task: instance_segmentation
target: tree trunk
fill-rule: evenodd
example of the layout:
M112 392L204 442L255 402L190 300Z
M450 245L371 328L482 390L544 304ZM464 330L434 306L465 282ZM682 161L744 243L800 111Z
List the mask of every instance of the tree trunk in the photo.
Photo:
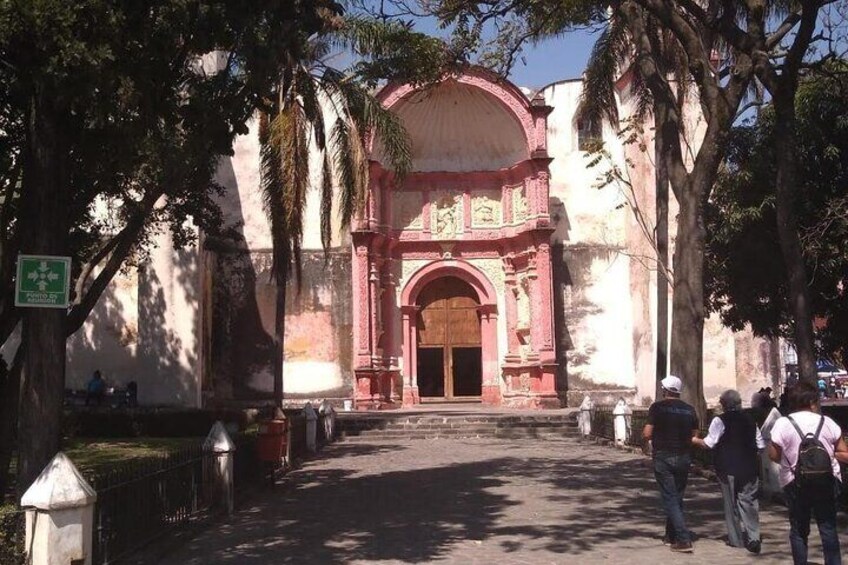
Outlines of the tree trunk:
M706 409L703 391L703 330L705 315L703 280L704 254L704 231L701 212L702 200L700 192L689 185L679 200L679 211L674 256L674 290L672 302L672 322L670 368L672 373L683 381L682 398L696 409L701 425L705 425Z
M284 348L285 340L285 319L286 301L287 297L286 292L286 281L284 276L278 276L276 282L275 330L274 341L274 402L276 407L282 408L284 399L284 362L285 352Z
M817 375L813 323L805 263L799 234L797 216L794 209L796 188L798 184L796 121L794 102L794 92L779 92L773 98L775 113L774 135L777 166L776 185L776 211L778 236L787 275L789 311L793 318L794 340L798 358L798 366L801 379L815 384Z
M22 494L60 448L61 425L65 373L66 315L65 309L43 308L28 308L23 312L22 327L22 345L25 349L23 365L18 437L20 441L17 491ZM67 144L63 142L63 130L59 117L63 113L54 106L58 97L38 84L32 97L28 122L28 139L29 179L26 183L21 202L22 252L35 254L64 255L69 231L67 224L68 176L67 161Z
M1 391L3 396L0 400L0 407L2 411L0 415L0 504L10 488L9 479L10 466L16 443L15 434L18 422L18 404L20 396L20 387L23 356L23 348L19 347L15 354L12 364L6 371Z
M665 118L663 113L658 107L655 113L655 132L654 147L656 168L655 179L656 230L655 237L658 263L657 274L656 300L657 304L656 317L657 336L656 355L656 399L661 398L661 386L660 381L667 375L668 367L668 322L668 287L669 283L667 275L668 263L668 222L669 188L662 124Z

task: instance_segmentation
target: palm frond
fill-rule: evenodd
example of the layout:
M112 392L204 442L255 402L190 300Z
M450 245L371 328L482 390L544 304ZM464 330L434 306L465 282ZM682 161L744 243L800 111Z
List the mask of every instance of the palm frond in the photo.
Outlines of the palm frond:
M293 94L278 116L280 124L283 146L281 152L284 184L283 201L286 228L290 241L294 270L299 287L302 280L301 264L299 259L303 233L307 192L309 185L309 150L308 123L305 118L303 109Z
M283 161L281 150L283 143L281 136L281 131L278 120L272 121L268 115L263 113L259 120L259 136L261 151L260 177L265 209L270 223L273 250L271 276L276 284L285 284L290 270L290 239L288 234L285 209L283 204L285 188L282 166Z
M355 137L351 123L339 116L332 129L330 145L333 149L333 160L339 183L339 211L341 222L344 227L348 226L356 213L362 209L364 202L367 179L361 178L362 169L357 161L361 154L357 149L359 142Z
M584 77L584 85L579 104L578 116L582 119L597 121L606 121L612 124L618 124L619 118L615 90L615 84L622 64L630 53L629 34L621 18L613 15L593 47Z

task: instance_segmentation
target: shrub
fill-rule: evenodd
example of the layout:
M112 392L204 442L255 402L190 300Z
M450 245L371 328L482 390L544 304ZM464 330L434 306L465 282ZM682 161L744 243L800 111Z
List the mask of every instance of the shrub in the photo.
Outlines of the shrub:
M255 411L224 409L182 409L160 408L139 408L137 409L89 409L68 411L65 415L65 428L67 435L74 437L120 438L145 436L150 437L201 437L206 435L214 423L219 420L237 431L244 431L255 420Z
M24 528L25 520L24 515L18 508L13 505L0 505L0 563L7 565L22 565L25 563L24 545Z

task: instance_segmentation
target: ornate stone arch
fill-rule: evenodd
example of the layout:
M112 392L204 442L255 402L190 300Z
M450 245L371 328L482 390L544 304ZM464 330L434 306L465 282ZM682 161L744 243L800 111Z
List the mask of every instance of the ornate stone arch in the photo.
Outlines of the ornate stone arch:
M417 302L419 294L430 283L442 277L455 277L469 284L478 293L481 328L482 362L482 399L484 403L499 404L501 399L500 377L497 346L497 296L495 288L486 275L474 266L464 261L455 259L446 259L431 262L417 270L405 285L401 292L401 303L403 340L403 404L408 405L420 402L417 383L417 347L418 335L417 316L419 308Z
M546 152L546 120L551 108L544 105L544 99L536 98L528 99L520 89L510 82L481 67L468 67L463 72L450 75L444 79L477 88L493 96L518 123L523 131L528 150L531 156L535 153ZM386 108L392 108L402 100L419 89L409 84L390 83L379 92L378 98Z

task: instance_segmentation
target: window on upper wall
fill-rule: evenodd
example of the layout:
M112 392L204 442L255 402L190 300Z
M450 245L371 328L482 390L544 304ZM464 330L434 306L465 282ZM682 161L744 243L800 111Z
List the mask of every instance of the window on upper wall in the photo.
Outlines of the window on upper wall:
M582 151L590 151L602 142L602 129L600 121L587 118L577 120L578 149Z

